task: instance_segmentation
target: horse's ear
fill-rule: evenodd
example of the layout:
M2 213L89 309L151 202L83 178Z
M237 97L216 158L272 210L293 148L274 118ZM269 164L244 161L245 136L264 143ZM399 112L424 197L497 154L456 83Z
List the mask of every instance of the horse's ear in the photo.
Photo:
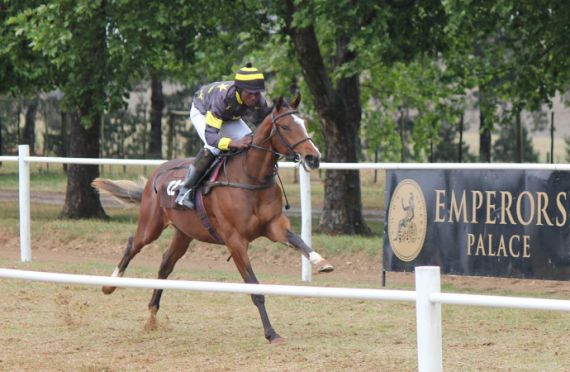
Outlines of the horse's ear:
M289 103L292 108L296 110L299 105L301 100L301 95L299 92L296 97L294 97L290 103Z
M275 104L276 110L276 111L280 111L283 106L284 102L284 100L282 96L278 97Z

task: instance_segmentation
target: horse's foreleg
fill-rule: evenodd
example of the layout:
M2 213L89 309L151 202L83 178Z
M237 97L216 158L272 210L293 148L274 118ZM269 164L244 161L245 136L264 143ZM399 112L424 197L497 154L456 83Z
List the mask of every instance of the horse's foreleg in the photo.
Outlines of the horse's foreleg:
M259 284L259 283L253 271L247 252L247 243L244 244L234 245L228 242L228 247L232 256L233 260L245 283L252 284ZM254 304L258 309L261 319L263 325L265 338L272 344L280 343L284 342L284 339L276 333L271 324L265 306L265 295L253 294L251 297Z
M334 270L334 267L326 260L309 246L297 235L290 230L290 225L289 220L284 216L283 216L272 223L267 231L266 237L275 242L280 242L288 246L295 248L309 260L311 264L317 267L318 272L330 272Z
M183 233L176 229L169 248L164 252L158 275L158 279L166 279L172 272L177 262L187 251L190 243L192 239ZM155 329L157 325L156 315L160 307L160 301L163 290L161 289L154 289L149 305L150 316L144 329L150 330Z
M324 273L333 271L334 269L333 265L332 265L318 253L316 252L303 241L300 237L289 230L288 229L286 233L287 237L287 241L285 244L292 246L300 251L311 263L313 265L317 267L318 272L322 272Z

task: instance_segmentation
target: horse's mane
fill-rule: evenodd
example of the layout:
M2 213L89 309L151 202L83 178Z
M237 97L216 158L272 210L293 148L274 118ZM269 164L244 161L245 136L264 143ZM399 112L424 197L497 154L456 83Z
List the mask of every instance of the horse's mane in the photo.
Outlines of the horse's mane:
M275 107L275 105L271 105L266 107L262 109L258 115L259 120L257 125L261 124L267 117L271 114ZM280 102L280 107L284 107L288 108L291 106L283 99L282 95L276 99L276 102Z

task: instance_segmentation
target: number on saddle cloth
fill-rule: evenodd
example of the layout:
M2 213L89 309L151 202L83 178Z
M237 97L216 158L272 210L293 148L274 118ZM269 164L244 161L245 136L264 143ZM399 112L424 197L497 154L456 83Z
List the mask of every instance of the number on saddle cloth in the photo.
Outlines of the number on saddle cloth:
M182 167L175 170L163 174L164 177L168 177L168 180L156 191L159 194L161 207L166 208L181 208L175 201L177 195L182 185L188 169L187 167ZM204 194L210 191L210 187L204 187L204 181L208 180L212 181L218 177L221 168L223 164L223 157L216 157L208 169L204 173L198 182L195 191L202 189ZM197 193L194 191L194 198L196 198Z

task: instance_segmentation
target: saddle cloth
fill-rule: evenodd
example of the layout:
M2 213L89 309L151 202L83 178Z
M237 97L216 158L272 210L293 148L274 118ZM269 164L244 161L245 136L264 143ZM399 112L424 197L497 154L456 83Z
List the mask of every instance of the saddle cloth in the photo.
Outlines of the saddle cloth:
M161 179L161 184L157 190L160 200L160 206L164 208L186 209L187 208L180 205L175 202L176 198L188 171L188 167L179 167L170 170L170 171L159 176ZM208 179L211 183L217 179L223 162L219 161L210 169L205 173L204 180ZM194 194L194 204L198 205L197 200L198 192L202 187L203 182L201 182Z

